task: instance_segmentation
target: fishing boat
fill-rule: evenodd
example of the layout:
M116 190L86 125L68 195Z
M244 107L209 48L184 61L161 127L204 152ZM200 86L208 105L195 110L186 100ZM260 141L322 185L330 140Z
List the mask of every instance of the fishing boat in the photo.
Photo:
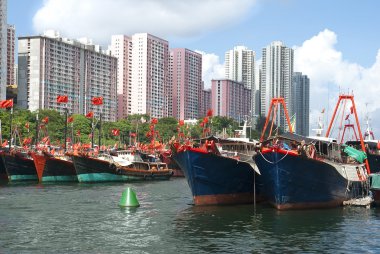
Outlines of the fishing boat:
M256 199L260 201L259 188L256 188L256 177L259 173L251 158L255 151L256 143L244 137L240 140L236 139L220 138L212 136L200 140L195 144L184 144L174 143L172 148L173 152L173 158L180 167L184 173L192 193L193 201L195 205L215 205L238 204L254 203ZM208 120L202 122L208 124Z
M379 207L380 203L380 140L375 139L374 134L370 125L370 119L367 113L365 120L366 120L366 129L364 133L364 143L367 155L369 165L371 170L370 179L370 188L373 198L374 204ZM360 140L355 139L346 142L346 144L355 148L360 148L361 145ZM355 134L356 138L358 136Z
M37 181L38 179L36 169L34 164L33 159L28 153L28 151L26 151L21 148L12 148L12 150L3 152L1 155L4 162L5 167L8 177L9 182L17 181Z
M370 120L368 115L367 113L366 120L366 129L364 133L364 138L363 143L364 141L365 148L367 155L368 162L371 170L371 174L380 172L380 140L375 139L375 138L374 134L370 125ZM356 132L354 132L355 136L354 140L347 141L346 144L353 147L357 149L361 149L361 143L356 134Z
M115 151L108 153L103 153L96 156L86 154L72 155L73 160L79 182L101 182L120 181L153 180L168 180L172 175L172 170L167 168L167 164L160 162L151 163L145 162L135 153L132 151L123 150L121 151Z
M63 154L55 155L45 151L39 152L31 152L31 155L34 161L37 172L39 182L76 182L78 181L76 173L73 162L70 157Z
M310 138L292 133L292 128L283 98L273 98L270 107L264 128L261 137L261 142L253 159L261 171L262 193L264 198L278 210L334 207L343 205L344 201L363 197L368 195L368 171L365 152L357 150L344 144L339 144L335 139L328 137L318 137ZM269 137L264 139L266 129L270 119L274 119L278 114L277 110L282 104L289 128L288 133L271 135L269 131Z
M18 181L34 181L38 180L35 166L33 160L28 152L28 148L22 146L19 128L18 126L13 127L12 121L13 117L13 100L6 100L10 103L5 108L10 108L10 112L9 127L10 128L9 135L9 140L8 147L1 152L0 155L2 157L9 182ZM15 145L18 139L20 146ZM1 123L0 126L1 129Z

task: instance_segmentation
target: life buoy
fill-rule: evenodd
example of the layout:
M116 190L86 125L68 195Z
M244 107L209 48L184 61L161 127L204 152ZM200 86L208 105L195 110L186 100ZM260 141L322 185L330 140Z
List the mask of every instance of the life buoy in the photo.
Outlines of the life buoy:
M205 142L206 151L207 150L209 152L215 152L215 147L214 149L215 145L214 147L214 141L212 140L208 141L207 139Z

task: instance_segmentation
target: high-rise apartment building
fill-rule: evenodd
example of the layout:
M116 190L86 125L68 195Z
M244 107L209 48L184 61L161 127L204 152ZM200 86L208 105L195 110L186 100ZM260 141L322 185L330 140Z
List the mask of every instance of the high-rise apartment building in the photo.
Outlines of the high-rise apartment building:
M243 83L240 83L232 80L224 79L219 80L212 80L211 99L213 114L216 116L225 116L239 121L243 119L247 116L249 116L250 111L251 99L251 89L245 87Z
M18 81L18 64L14 64L14 72L13 70L14 76L13 78L14 80L17 87Z
M12 86L16 85L16 81L14 77L15 69L14 71L15 59L15 27L12 25L8 25L7 30L7 86L14 85Z
M173 117L180 119L190 119L199 118L200 105L202 85L202 55L193 51L183 48L178 48L170 50L170 69L171 73L170 78L172 90L172 103Z
M293 115L295 122L295 129L294 131L298 134L306 136L310 135L309 134L309 122L310 100L310 81L308 77L300 72L296 72L293 74L292 97Z
M233 48L235 49L230 50L225 53L225 78L239 82L244 84L245 87L251 89L252 94L251 107L252 116L255 111L255 94L256 90L255 81L255 51L251 50L244 46L237 46Z
M206 116L209 109L212 109L211 104L211 89L204 89L204 82L202 82L201 97L200 102L200 106L199 117L201 118Z
M117 82L117 99L118 107L117 118L120 119L126 118L127 116L131 114L131 96L132 74L132 38L125 35L114 35L111 39L111 43L110 50L112 55L118 59Z
M160 118L170 116L171 114L170 105L172 105L171 97L172 93L171 85L169 81L169 45L168 41L146 33L141 33L132 35L132 60L133 64L132 69L131 106L131 114L148 114L152 117Z
M255 77L254 73L255 65L255 51L251 50L244 46L237 46L232 50L230 50L225 53L225 78L239 82L244 84L244 86L250 89L255 86Z
M262 59L260 87L261 115L267 116L270 104L272 98L279 97L284 97L290 116L293 115L291 101L292 91L292 79L294 55L293 49L286 47L281 41L275 41L262 50ZM275 123L285 129L287 126L283 111L281 109Z
M54 109L62 112L67 107L70 113L84 114L90 111L94 112L96 117L102 114L103 121L116 121L117 103L116 97L117 71L117 58L111 56L102 51L100 47L91 43L91 41L82 40L80 41L63 38L61 38L57 32L49 32L42 36L37 36L19 37L18 44L18 106L34 111L40 109ZM57 103L57 95L67 95L69 99L69 103L63 104ZM94 97L103 97L103 106L92 105L91 100Z
M0 100L4 100L6 97L7 71L7 0L0 0Z

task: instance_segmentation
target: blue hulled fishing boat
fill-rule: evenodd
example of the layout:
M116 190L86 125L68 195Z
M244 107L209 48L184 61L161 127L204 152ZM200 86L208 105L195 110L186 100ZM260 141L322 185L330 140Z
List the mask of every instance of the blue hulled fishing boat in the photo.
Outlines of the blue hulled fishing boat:
M213 136L199 140L200 145L198 147L194 145L180 145L176 142L173 146L173 158L184 173L192 193L193 199L195 205L213 205L234 204L253 203L256 199L260 200L260 185L257 181L257 177L260 173L251 158L255 151L256 142L249 140L246 136L247 121L244 122L243 130L238 130L237 137L233 138L220 138ZM209 122L204 120L203 124Z
M253 158L261 173L262 188L261 190L266 200L279 210L290 209L335 207L343 204L343 202L351 199L360 198L368 195L368 177L364 163L365 153L344 145L340 145L330 139L317 140L289 133L275 136L264 141L261 148Z
M230 156L222 155L216 146L215 142L210 140L202 146L198 148L188 147L181 147L173 153L173 158L180 167L184 173L192 193L193 199L195 205L210 205L233 204L253 203L255 200L255 174L257 174L252 166L249 162L241 161L233 152ZM233 142L234 146L246 148L250 145L253 152L254 144Z
M262 190L263 197L276 208L280 210L287 209L318 208L331 207L343 205L344 201L360 198L367 196L369 191L368 180L369 169L365 153L347 145L340 144L334 139L328 137L337 109L336 109L326 137L319 137L309 138L292 133L292 126L287 113L285 102L283 98L273 98L270 107L261 138L261 142L256 154L253 158L261 172ZM279 105L283 106L288 126L290 132L271 136L274 119L278 114ZM264 139L266 129L270 119L273 119L268 138ZM353 109L356 114L352 96L347 96L348 99L352 99Z

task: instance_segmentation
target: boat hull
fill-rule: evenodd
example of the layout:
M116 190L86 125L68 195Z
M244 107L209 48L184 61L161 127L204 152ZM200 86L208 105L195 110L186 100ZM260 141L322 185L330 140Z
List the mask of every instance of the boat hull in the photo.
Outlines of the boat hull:
M370 168L371 173L380 173L380 156L379 154L375 154L369 153L367 151L367 157Z
M73 160L77 176L79 182L124 182L128 181L151 180L168 180L172 175L172 171L153 171L133 168L117 167L113 164L106 161L90 157L80 156L73 155ZM142 164L140 168L144 168Z
M78 182L78 180L74 164L72 161L53 157L47 157L45 166L42 178L42 182Z
M0 156L0 181L7 181L8 179L8 177L5 166L3 156Z
M212 153L208 153L186 150L174 154L173 158L183 171L192 193L193 199L195 205L214 205L237 204L252 203L256 200L254 196L255 190L255 173L251 166L247 163L238 161L234 159L216 155Z
M172 157L172 154L170 150L168 150L166 151L161 153L160 156L161 161L167 164L169 168L173 170L173 177L183 177L185 176L183 172L175 161Z
M124 177L119 175L115 169L111 169L109 162L89 157L72 155L72 157L77 176L79 182L99 182L120 181L124 181L128 180L128 177Z
M372 193L374 205L379 206L380 204L380 175L379 173L375 173L370 175L370 189Z
M16 181L37 181L38 179L36 169L34 163L32 159L28 158L15 154L4 153L3 158L6 170L8 176L8 180L11 182Z
M34 161L37 172L38 178L40 182L76 182L78 181L74 165L72 161L58 158L52 156L47 154L42 154L32 153L31 155Z
M366 181L349 181L339 173L333 165L322 161L300 156L293 156L273 151L265 154L260 153L254 156L254 160L261 172L262 192L264 198L276 208L280 210L312 208L324 208L341 206L344 201L354 198L363 197L363 186Z

